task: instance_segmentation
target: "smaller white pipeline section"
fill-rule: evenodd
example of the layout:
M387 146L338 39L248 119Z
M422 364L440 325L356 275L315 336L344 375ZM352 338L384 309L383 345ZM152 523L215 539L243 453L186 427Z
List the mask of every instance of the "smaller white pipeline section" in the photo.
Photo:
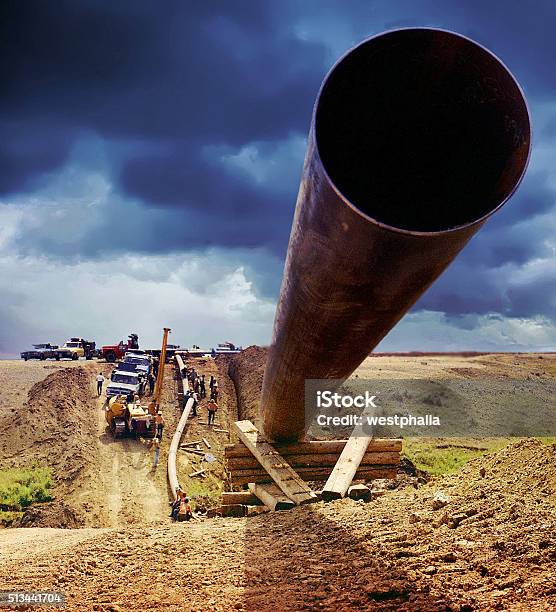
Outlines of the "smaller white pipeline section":
M194 401L191 397L185 406L176 430L172 439L168 455L167 469L168 479L173 496L179 486L176 470L176 462L177 452L188 418L193 406ZM177 355L175 357L179 375L182 381L184 394L188 388L188 380L183 378L182 373L184 366L181 356Z

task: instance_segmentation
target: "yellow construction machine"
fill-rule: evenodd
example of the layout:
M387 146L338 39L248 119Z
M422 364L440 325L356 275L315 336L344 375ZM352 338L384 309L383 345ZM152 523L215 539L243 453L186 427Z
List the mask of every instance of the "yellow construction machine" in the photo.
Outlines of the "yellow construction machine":
M105 409L105 418L114 437L121 437L127 434L153 438L156 434L155 417L157 413L162 392L168 334L171 328L164 328L161 353L154 392L147 405L138 401L129 401L125 395L119 395L111 398L108 402Z

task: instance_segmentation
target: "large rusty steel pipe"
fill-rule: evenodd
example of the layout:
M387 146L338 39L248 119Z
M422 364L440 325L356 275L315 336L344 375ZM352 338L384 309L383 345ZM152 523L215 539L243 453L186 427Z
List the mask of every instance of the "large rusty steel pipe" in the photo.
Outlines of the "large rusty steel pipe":
M323 82L314 109L306 157L290 239L263 386L261 408L264 431L271 440L299 439L304 433L304 380L348 377L450 263L485 221L509 199L523 177L530 152L530 120L522 90L506 67L491 52L467 38L451 32L427 28L413 28L387 32L362 42L338 61Z

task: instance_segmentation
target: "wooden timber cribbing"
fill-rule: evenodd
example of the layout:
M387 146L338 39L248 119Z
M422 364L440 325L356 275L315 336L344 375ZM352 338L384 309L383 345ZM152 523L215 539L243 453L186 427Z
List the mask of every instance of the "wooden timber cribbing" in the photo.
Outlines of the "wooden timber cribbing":
M257 459L265 476L276 483L286 497L297 505L312 503L317 500L317 496L289 464L287 460L279 454L275 447L268 442L265 437L256 427L253 423L247 420L234 422L234 428L241 441ZM257 479L247 481L255 483Z
M304 481L326 480L332 472L347 442L345 439L340 441L316 441L274 445L277 451L289 464ZM395 478L403 442L398 439L375 439L370 441L354 476L354 480L367 480L381 478ZM272 478L242 442L225 448L226 465L231 483L237 485L272 482Z
M190 412L192 409L194 400L190 398L185 406L173 437L171 443L168 455L167 471L170 487L173 494L179 486L176 469L176 459L179 446ZM188 387L188 380L183 378L184 364L180 355L175 355L175 361L178 372L178 386L181 386L182 392L181 399Z

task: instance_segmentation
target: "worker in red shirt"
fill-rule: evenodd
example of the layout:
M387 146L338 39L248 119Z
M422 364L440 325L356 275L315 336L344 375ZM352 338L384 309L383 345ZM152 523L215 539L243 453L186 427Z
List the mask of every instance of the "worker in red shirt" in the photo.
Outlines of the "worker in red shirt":
M218 405L214 399L210 399L207 405L208 415L208 425L214 424L215 416L218 409Z
M161 440L162 440L162 436L165 423L164 419L162 415L161 411L158 411L155 417L156 432L156 436Z

